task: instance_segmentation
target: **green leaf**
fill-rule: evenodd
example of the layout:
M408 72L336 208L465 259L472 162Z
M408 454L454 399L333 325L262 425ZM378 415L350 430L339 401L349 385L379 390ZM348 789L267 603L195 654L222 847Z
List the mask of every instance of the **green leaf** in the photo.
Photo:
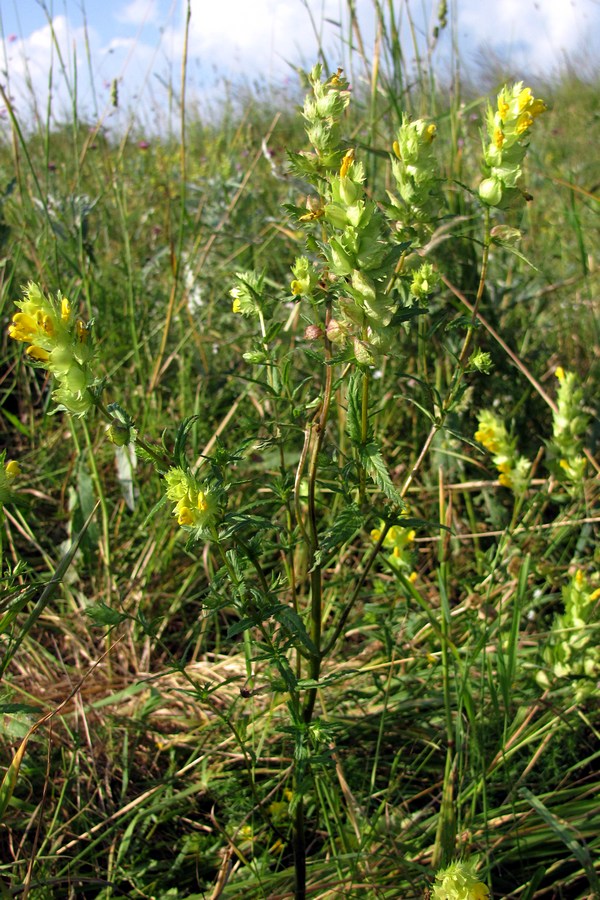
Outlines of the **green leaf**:
M76 494L72 495L71 501L72 527L73 531L82 533L81 548L87 564L92 564L95 558L100 537L100 528L90 517L95 504L94 486L90 471L82 458L80 459L77 468ZM84 530L83 525L86 520L90 520L88 528Z
M31 431L12 413L3 407L0 407L0 412L8 421L12 426L22 434L29 439L31 439L32 435Z
M365 470L375 483L390 501L401 506L402 502L399 494L394 486L379 448L374 441L359 449L359 454L360 460Z
M121 612L108 606L101 602L93 605L86 610L86 615L92 619L96 625L111 627L117 625L124 621L128 618L127 614Z
M232 638L252 628L256 627L259 623L255 618L246 617L229 626L227 633L227 638Z
M0 705L0 715L9 714L16 714L21 713L31 715L39 715L42 711L42 707L19 703L4 703Z
M362 441L362 394L363 374L356 370L350 377L348 381L347 410L347 432L354 445L360 445Z
M194 423L199 417L196 415L187 417L183 420L178 429L176 434L173 452L173 458L176 466L187 469L187 464L185 456L185 449L190 430Z
M315 566L323 566L328 558L359 532L363 523L363 519L360 509L356 504L352 503L341 511L334 520L331 527L320 538L320 546L315 555L314 562Z
M527 788L523 787L518 791L527 801L554 833L560 839L581 865L587 876L595 895L600 896L600 883L588 848L582 838L578 839L574 830L567 822L558 818Z
M292 607L282 604L278 604L274 609L272 613L276 621L280 623L292 640L294 644L300 644L304 646L312 656L318 656L319 652L306 630L304 623L298 614Z

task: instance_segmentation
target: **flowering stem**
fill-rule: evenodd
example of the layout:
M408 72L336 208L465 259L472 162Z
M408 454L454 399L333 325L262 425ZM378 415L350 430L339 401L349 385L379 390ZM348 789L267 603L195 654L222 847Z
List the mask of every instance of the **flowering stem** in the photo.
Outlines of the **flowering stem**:
M307 427L304 445L296 476L295 494L296 514L300 528L307 543L308 555L307 567L310 571L310 634L314 649L309 659L309 676L314 681L318 681L323 654L321 650L322 626L322 567L314 562L319 545L316 512L316 487L319 455L323 441L328 419L332 393L333 371L331 364L331 343L325 336L326 367L323 399L318 418ZM295 900L306 900L306 850L304 804L300 794L296 799L293 840L294 848L295 886L294 892ZM308 514L305 526L299 513L299 487L305 462L310 450L308 481ZM307 692L302 711L302 720L307 727L312 719L316 699L317 687L312 687ZM325 318L328 324L332 313L329 302ZM299 795L297 773L295 772L296 792Z
M472 308L472 315L458 360L454 380L444 401L438 417L432 426L422 447L418 457L405 481L399 495L404 498L429 449L437 433L443 426L461 384L466 368L472 337L477 321L479 308L483 295L487 273L491 238L490 231L490 208L485 208L483 251L480 277L475 302Z
M368 414L369 392L369 370L365 369L362 378L361 418L361 442L364 448L366 444L368 435ZM360 503L364 504L366 497L366 473L365 468L361 463L360 470L359 493Z
M486 281L491 239L491 221L490 208L486 206L484 216L484 227L483 250L480 277L476 296L472 311L471 321L468 327L458 362L457 381L451 394L452 399L457 390L465 370L467 359L471 344L472 336L476 326L479 307L482 299Z
M332 390L333 370L330 364L331 356L331 343L325 336L326 371L323 400L318 421L310 426L315 434L309 465L308 504L308 533L310 544L309 567L311 571L311 597L310 620L311 638L315 648L311 657L309 669L311 679L318 681L322 657L321 650L321 630L322 573L321 566L315 563L315 558L319 545L316 512L316 484L319 454L321 450L329 414ZM316 696L316 688L312 688L308 691L302 716L307 724L311 722ZM331 310L328 304L326 318L329 320Z

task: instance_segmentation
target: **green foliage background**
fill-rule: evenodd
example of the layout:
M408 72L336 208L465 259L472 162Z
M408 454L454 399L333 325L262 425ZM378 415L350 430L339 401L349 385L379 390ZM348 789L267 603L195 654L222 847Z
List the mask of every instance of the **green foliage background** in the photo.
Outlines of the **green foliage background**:
M433 525L418 529L411 559L414 583L382 557L369 576L324 674L315 788L307 798L308 897L421 898L433 879L432 854L440 821L455 830L457 855L476 856L494 897L590 897L598 895L598 694L579 695L573 675L540 686L535 674L548 668L549 632L577 570L598 588L598 381L597 251L598 171L591 148L599 143L598 85L567 72L535 90L551 107L536 124L525 177L534 202L502 219L524 231L518 254L497 246L491 256L476 343L494 360L492 374L470 373L467 390L432 449L408 497L412 515ZM31 734L0 830L1 895L11 896L27 885L31 897L284 897L292 895L290 767L292 749L281 686L266 683L223 588L211 546L188 548L166 507L154 510L164 488L150 465L105 441L105 423L51 415L50 387L39 371L29 368L2 328L0 443L22 467L14 503L6 503L2 537L0 763L6 772L31 726L56 711ZM266 517L288 489L273 440L273 423L282 411L264 393L262 375L242 357L253 344L253 322L232 314L229 291L238 270L264 270L267 289L282 300L277 312L302 407L320 390L302 309L289 294L290 270L304 238L283 207L305 203L306 187L287 168L285 151L306 148L302 123L290 99L278 105L250 97L243 117L225 109L219 122L189 118L184 139L127 134L118 142L76 117L61 127L24 133L17 119L0 147L0 314L6 327L27 280L67 295L93 323L108 396L126 407L141 434L172 447L178 422L189 416L188 459L219 450L233 470L230 504L240 511L262 493ZM446 176L452 220L436 234L438 266L448 280L415 324L398 330L398 358L383 361L373 386L378 431L392 482L402 483L427 435L434 396L449 386L466 316L479 282L481 217L473 192L479 181L484 99L457 80L447 92L423 64L412 79L392 35L386 35L391 57L365 92L355 91L344 135L363 156L374 195L390 186L388 153L402 113L431 114L438 124L436 151ZM545 468L544 448L552 433L552 411L537 389L553 398L557 365L579 375L591 424L585 441L590 459L583 490L569 493ZM336 446L324 445L320 525L336 554L328 564L324 602L333 619L371 548L378 515L340 518L327 489L328 467L336 467ZM537 469L522 504L498 484L494 467L472 440L481 408L499 411ZM454 766L448 771L444 691L453 694ZM281 548L274 539L264 549L267 572L276 568ZM298 460L303 438L291 425L288 463ZM597 641L598 617L593 608L584 627ZM443 666L441 645L452 651Z

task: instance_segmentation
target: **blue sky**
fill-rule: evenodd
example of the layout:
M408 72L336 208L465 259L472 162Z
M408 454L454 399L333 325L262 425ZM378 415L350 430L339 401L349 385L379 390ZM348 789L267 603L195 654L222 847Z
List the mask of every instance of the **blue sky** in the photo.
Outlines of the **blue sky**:
M122 122L134 111L139 121L150 127L159 127L168 107L168 84L179 84L186 0L24 0L0 0L2 40L0 44L0 82L9 92L21 117L31 115L34 95L44 119L51 71L53 108L58 115L69 106L67 81L73 86L77 74L79 106L90 116L103 115ZM290 64L309 66L316 60L316 29L323 33L331 67L349 63L340 48L349 35L345 0L192 0L189 38L188 97L201 104L218 102L217 84L221 78L263 78L279 86L297 79ZM448 0L450 20L456 22L462 63L467 67L492 58L501 62L514 74L530 78L555 73L566 58L597 66L600 53L600 0ZM407 0L423 48L435 22L439 0ZM373 0L355 0L363 37L368 48L374 37ZM409 58L412 54L405 0L395 0ZM449 53L450 27L436 52L441 66ZM110 104L112 81L119 84L120 110L113 110Z

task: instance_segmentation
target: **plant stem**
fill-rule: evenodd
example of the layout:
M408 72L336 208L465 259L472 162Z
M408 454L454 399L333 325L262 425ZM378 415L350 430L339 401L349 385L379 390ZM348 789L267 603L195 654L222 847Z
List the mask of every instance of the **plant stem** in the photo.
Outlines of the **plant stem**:
M323 400L318 421L310 426L315 433L309 464L308 505L308 535L310 543L309 565L311 577L310 635L315 648L310 660L309 671L311 679L318 681L322 658L321 650L322 614L321 610L322 592L322 572L320 564L314 563L319 545L316 511L316 486L319 454L321 450L329 414L332 392L333 370L330 364L331 354L331 344L325 336L326 371ZM309 724L312 718L316 696L316 687L309 689L304 706L303 715L305 723ZM325 320L328 324L331 311L329 303Z
M361 419L361 442L363 449L367 443L368 431L368 415L369 393L369 371L367 368L362 375ZM366 472L364 467L361 463L359 475L359 500L361 505L365 503L366 497Z

